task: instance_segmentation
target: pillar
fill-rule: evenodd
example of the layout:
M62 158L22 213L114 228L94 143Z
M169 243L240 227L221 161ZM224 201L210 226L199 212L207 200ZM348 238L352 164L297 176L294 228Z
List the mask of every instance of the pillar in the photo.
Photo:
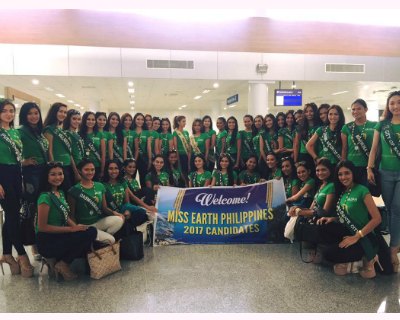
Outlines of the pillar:
M265 116L269 112L268 99L268 86L266 82L258 81L249 81L248 102L248 114L255 116L259 114Z

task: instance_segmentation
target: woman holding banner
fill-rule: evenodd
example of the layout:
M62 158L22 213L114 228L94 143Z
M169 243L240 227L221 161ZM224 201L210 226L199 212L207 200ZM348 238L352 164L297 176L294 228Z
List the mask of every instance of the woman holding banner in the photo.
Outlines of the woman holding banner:
M221 154L218 160L217 165L217 169L213 171L211 186L235 186L237 181L237 175L235 171L233 169L233 164L232 164L230 156L226 154Z
M212 176L210 172L205 170L205 164L206 164L204 155L199 154L194 157L194 163L195 171L191 172L189 175L189 187L202 187L209 186L211 182Z
M389 215L390 247L392 264L395 272L399 272L399 261L398 254L400 250L400 170L399 172L400 164L400 91L396 91L389 94L384 114L384 120L376 125L375 129L371 151L369 157L367 169L368 177L368 181L372 184L376 184L375 177L373 171L379 146L381 147L381 156L380 171L382 190L382 197Z

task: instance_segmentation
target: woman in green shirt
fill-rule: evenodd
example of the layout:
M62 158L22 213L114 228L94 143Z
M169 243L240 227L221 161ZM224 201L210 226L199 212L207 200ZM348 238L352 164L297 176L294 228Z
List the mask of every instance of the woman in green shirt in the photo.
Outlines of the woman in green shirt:
M295 125L294 112L293 110L289 110L285 115L285 125L284 127L279 129L278 134L278 144L279 156L281 157L285 157L292 156L293 154L293 144L295 132Z
M275 116L272 114L267 114L264 119L265 130L259 137L260 152L260 156L262 160L260 162L260 167L259 165L261 175L264 179L268 179L268 168L266 162L266 156L268 153L277 152L278 150L278 144L277 142L278 138L277 133L278 135L278 127Z
M50 108L44 121L44 129L43 133L49 144L49 160L52 161L62 162L65 176L64 183L65 191L72 186L74 182L75 174L72 165L73 160L72 155L72 143L68 134L62 129L64 120L65 120L67 113L67 105L56 101Z
M169 185L172 186L176 187L183 188L187 187L188 185L187 177L183 175L179 165L178 158L178 154L176 150L172 150L170 151L169 151L168 155L165 160L164 170L168 173L169 177Z
M342 108L337 105L332 105L328 110L328 120L329 124L318 128L313 135L306 145L306 148L308 152L315 161L319 158L324 157L329 159L334 166L341 160L342 149L342 145L341 132L342 128L345 123L345 119ZM317 141L322 146L317 151Z
M262 115L258 115L254 117L254 124L256 132L255 136L253 138L253 150L252 154L256 155L257 157L257 161L259 167L262 159L261 157L260 146L260 135L262 135L265 131L264 119Z
M221 154L218 160L217 165L217 169L213 171L211 186L235 186L237 183L237 175L235 171L233 169L233 164L231 161L231 157L226 154Z
M174 117L174 131L173 135L174 143L174 148L178 151L179 159L179 164L183 174L187 176L190 171L190 167L191 153L192 153L189 136L189 133L184 129L186 125L186 117L181 115Z
M0 265L3 271L3 263L9 264L12 274L17 274L21 273L25 277L31 277L33 274L33 268L25 251L22 240L19 228L20 218L20 204L22 196L22 183L21 166L23 147L18 130L14 129L15 106L11 101L2 99L0 102L0 194L0 204L4 212L5 219L2 231L2 241L3 255L0 259ZM18 255L17 262L12 255L12 249L13 245Z
M103 177L104 173L105 162L106 156L106 143L102 132L99 132L98 126L96 123L95 114L90 111L86 111L82 117L82 121L79 132L84 144L85 156L94 162L95 166L95 174L94 181L99 181Z
M157 131L160 126L160 120L157 116L153 118L150 114L146 114L145 117L145 122L147 126L151 140L151 157L153 157L158 154L160 154L160 149L159 151L160 143L160 139L158 131ZM155 119L156 121L156 128L154 128L154 124L153 123Z
M202 125L202 120L198 118L193 121L192 126L192 136L190 137L190 141L192 152L191 163L191 168L195 169L194 164L194 157L199 154L203 156L205 159L208 159L209 150L210 146L210 142L208 134L204 132Z
M189 175L189 187L193 188L194 187L205 187L210 185L212 177L211 172L205 170L205 159L203 155L199 154L197 154L194 158L194 165L195 171L192 171Z
M336 217L323 217L317 222L320 224L327 224L321 233L325 242L331 244L325 252L326 259L334 264L334 272L338 275L344 275L351 272L353 263L363 259L363 267L359 272L363 278L372 278L376 276L374 265L377 261L379 263L377 254L378 248L378 244L374 229L381 223L381 216L368 189L359 183L355 174L354 164L349 160L339 162L336 168L335 178L336 206ZM335 221L340 223L331 223Z
M93 162L88 159L83 159L78 165L78 170L81 176L81 181L69 189L67 198L71 213L71 217L76 223L94 227L98 230L96 240L103 241L113 244L115 241L113 234L120 230L125 220L125 216L122 214L108 207L106 197L106 189L102 183L93 181L95 173L95 167Z
M151 191L146 197L146 203L151 203L153 206L155 203L155 199L158 189L162 186L169 186L169 177L168 173L164 171L164 159L162 155L156 155L153 160L152 165L149 172L146 176L146 188Z
M67 113L67 117L65 119L63 123L63 128L68 135L71 142L72 152L72 161L71 163L75 178L75 182L79 181L80 179L78 171L76 167L82 160L85 156L85 151L84 142L80 135L77 132L78 129L81 123L81 116L80 112L74 109L70 109Z
M296 194L299 190L299 183L297 177L296 168L292 157L285 157L287 158L282 158L282 162L281 167L283 181L284 183L286 198L290 198L292 195ZM292 204L290 203L287 205L289 206Z
M206 160L206 169L211 172L214 170L215 164L215 156L216 136L216 132L213 128L213 123L211 118L209 115L205 115L202 119L202 123L203 127L202 132L207 133L210 142L208 158Z
M254 155L250 155L246 162L246 169L241 172L240 173L238 179L238 184L243 185L254 184L260 182L261 178L257 168L257 157Z
M160 138L160 142L161 146L160 147L161 153L165 158L166 159L170 150L174 149L173 142L173 137L171 129L171 124L169 119L167 118L162 118L161 120L161 124L159 130Z
M238 130L238 123L236 118L232 116L227 119L228 133L226 137L226 149L225 153L230 157L235 171L239 170L240 166L241 153L242 147L242 142L240 134Z
M37 211L37 201L39 194L39 183L48 159L48 141L43 135L43 125L40 108L35 102L27 102L22 105L19 115L19 122L21 126L18 129L23 147L22 176L23 174L25 210L23 216L25 221L30 226L29 231L24 229L24 233L23 241L25 245L32 245L32 253L36 261L40 259L40 255L37 254L35 243L34 221Z
M151 149L151 143L150 134L145 123L144 115L141 113L136 113L133 119L133 129L136 133L135 144L135 155L134 157L137 161L137 165L139 173L140 184L142 187L145 186L145 177L151 165L151 158L152 154Z
M372 146L368 162L367 170L368 174L368 181L372 184L376 183L374 174L372 169L376 166L376 162L377 151L381 148L380 178L382 189L382 197L389 215L390 246L392 263L395 272L399 272L399 261L398 254L400 250L400 169L400 91L395 91L389 94L384 114L384 120L376 125L374 134Z
M110 161L111 160L116 159L121 166L123 162L127 157L127 139L128 138L124 137L122 123L119 114L115 112L111 112L108 117L106 125L104 128L105 131L109 132L108 151Z
M311 176L311 170L309 164L305 162L299 162L295 164L299 186L298 185L299 191L295 194L294 194L286 200L288 205L296 205L300 207L309 207L311 204L314 196L315 186L315 180Z
M90 249L91 245L96 238L97 234L96 228L83 225L77 225L70 217L70 211L64 193L60 187L64 180L64 176L63 169L60 163L54 162L49 162L45 167L42 176L39 199L37 200L38 212L36 229L37 235L38 249L40 254L48 259L54 258L56 263L49 266L55 270L56 278L59 272L65 280L69 281L77 278L77 275L70 270L69 266L74 259L84 256Z
M267 180L277 179L277 180L281 179L282 175L282 172L280 166L278 157L273 153L268 153L266 157L266 162L268 169Z
M130 158L134 157L135 151L135 143L134 143L136 135L134 131L132 129L133 120L132 116L128 113L124 113L121 117L121 121L123 129L123 135L127 140L127 157Z
M216 124L217 128L219 131L217 135L216 134L215 154L215 160L219 159L220 155L226 151L226 144L227 130L227 126L226 119L223 117L219 117L217 120Z
M102 137L104 140L106 148L105 149L105 160L107 160L109 158L108 153L108 142L110 139L110 137L109 132L105 131L104 130L105 126L107 122L107 114L104 112L97 112L95 113L96 125L97 130L102 136Z
M253 154L254 147L253 146L253 139L254 137L257 133L257 131L254 124L254 120L252 115L247 114L243 118L243 123L245 128L244 130L240 130L239 133L241 137L241 144L242 148L241 153L241 168L244 168L248 158Z

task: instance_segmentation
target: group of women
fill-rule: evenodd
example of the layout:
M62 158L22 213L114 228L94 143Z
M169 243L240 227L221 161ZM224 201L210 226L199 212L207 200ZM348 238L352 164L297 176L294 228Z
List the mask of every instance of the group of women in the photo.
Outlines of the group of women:
M333 225L330 243L336 243L325 257L335 263L335 272L341 275L351 262L367 256L362 274L367 278L375 274L371 271L376 259L376 245L373 238L374 229L379 223L381 217L372 200L371 193L376 194L377 172L381 181L383 199L389 214L390 244L393 267L398 270L399 262L397 254L400 247L400 206L398 194L400 189L400 91L389 94L383 121L376 123L366 119L367 105L363 99L357 99L351 106L354 121L346 124L341 106L309 103L299 110L282 113L243 117L244 130L239 130L236 117L219 117L216 122L218 132L214 131L212 118L208 116L193 121L190 135L186 129L186 116L177 116L172 120L136 113L133 117L129 114L85 112L81 118L80 112L60 103L53 103L42 125L40 109L35 103L26 103L21 108L19 117L21 128L14 129L15 106L6 99L0 103L0 198L6 217L3 229L3 255L0 262L9 264L12 272L30 276L33 269L26 255L18 229L19 221L19 200L23 199L24 207L38 217L36 225L38 252L44 256L54 256L57 261L55 268L67 279L76 277L67 267L73 258L82 254L93 239L112 242L114 233L121 227L125 220L137 225L147 219L145 209L153 212L157 191L162 186L191 187L246 185L272 179L283 179L290 215L317 217L320 224ZM366 256L363 244L369 238L371 251ZM19 256L16 262L11 254L12 245L17 251ZM342 222L351 221L350 226ZM77 242L82 244L78 250Z

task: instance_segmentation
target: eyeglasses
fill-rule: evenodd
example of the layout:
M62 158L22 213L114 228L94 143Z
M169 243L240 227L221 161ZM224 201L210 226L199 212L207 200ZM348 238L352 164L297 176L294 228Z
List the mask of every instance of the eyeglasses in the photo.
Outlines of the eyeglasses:
M80 111L73 109L71 111L71 115L80 115Z
M63 166L63 162L53 161L49 161L51 162L47 162L47 166L52 167L61 167Z
M304 161L300 161L296 163L295 164L296 168L300 166L306 166L306 162Z
M289 157L284 157L280 160L283 162L284 161L291 160L292 158L288 156Z

